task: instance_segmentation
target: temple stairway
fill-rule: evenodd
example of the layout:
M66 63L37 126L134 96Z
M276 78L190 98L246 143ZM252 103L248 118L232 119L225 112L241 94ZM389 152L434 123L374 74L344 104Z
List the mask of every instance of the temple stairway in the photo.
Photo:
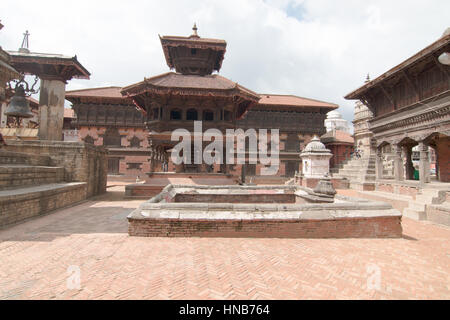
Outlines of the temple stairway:
M365 157L357 159L352 159L348 160L335 169L334 167L331 171L332 176L336 178L345 178L349 180L350 186L351 189L360 190L364 190L369 191L375 189L375 182L376 176L375 171L375 167L376 155L370 155L369 157Z
M14 224L32 217L43 214L56 209L74 204L86 198L86 182L73 182L69 183L64 180L64 168L52 165L51 157L46 156L0 150L0 228L7 225Z
M403 210L403 215L416 220L429 220L430 213L426 206L432 206L439 211L448 211L450 214L450 201L447 201L446 198L445 191L433 189L423 189L421 194L417 195L415 200L409 202L409 206ZM445 224L450 226L450 218Z
M396 209L402 212L403 216L412 219L420 221L428 221L443 225L450 226L450 183L439 188L427 187L422 189L415 197L402 194L384 192L380 191L365 191L343 190L339 190L339 194L354 196L372 200L381 201L389 203Z

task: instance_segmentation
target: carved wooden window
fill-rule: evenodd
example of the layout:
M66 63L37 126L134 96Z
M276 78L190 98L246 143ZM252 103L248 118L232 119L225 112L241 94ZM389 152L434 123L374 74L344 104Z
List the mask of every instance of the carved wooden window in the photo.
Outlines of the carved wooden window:
M188 111L187 109L186 119L189 120L198 120L198 115L197 110L193 109L189 109Z
M203 110L203 120L206 121L213 121L214 119L214 115L213 111L209 110L205 110L204 112Z
M90 144L94 144L94 140L93 137L92 137L89 135L87 135L83 140L84 142Z
M153 108L153 120L155 120L159 119L159 108Z
M106 130L103 140L103 144L106 146L113 147L120 147L121 145L121 137L117 129L115 128L110 128Z
M130 147L135 148L140 148L140 144L141 140L138 137L134 136L130 141Z
M182 110L176 109L170 111L170 120L181 120L182 118L181 114L182 115L181 111Z
M118 174L119 172L119 158L109 158L108 161L108 173L111 174Z
M232 121L232 113L229 111L225 110L224 113L224 120L227 121Z
M298 152L300 151L299 148L300 144L299 143L299 139L297 134L289 134L286 141L285 148L286 151Z
M127 169L132 170L140 170L141 168L142 163L127 163L128 167Z

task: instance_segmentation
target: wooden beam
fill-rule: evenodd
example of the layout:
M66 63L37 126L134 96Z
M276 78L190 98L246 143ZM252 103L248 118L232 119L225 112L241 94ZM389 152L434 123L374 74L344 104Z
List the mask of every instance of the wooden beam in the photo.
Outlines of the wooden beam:
M404 78L405 78L407 82L413 90L414 91L416 95L417 101L420 99L419 91L417 87L414 83L410 77L403 68L402 70L402 73Z
M390 95L387 91L382 84L381 82L379 85L379 86L385 95L391 103L394 110L396 109L396 107L394 101Z
M364 101L362 101L365 105L371 109L372 113L375 114L375 108L373 104L372 105L371 100L373 100L371 96L370 96L368 92L367 91L366 95L363 95L363 97Z

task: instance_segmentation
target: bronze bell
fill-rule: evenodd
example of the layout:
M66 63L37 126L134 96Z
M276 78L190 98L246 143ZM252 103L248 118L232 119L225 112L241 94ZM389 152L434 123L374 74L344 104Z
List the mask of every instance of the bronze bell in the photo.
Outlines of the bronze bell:
M29 106L29 102L26 98L24 89L22 85L16 87L14 95L11 100L5 112L5 115L14 117L25 118L30 118L34 116L34 115L31 111Z

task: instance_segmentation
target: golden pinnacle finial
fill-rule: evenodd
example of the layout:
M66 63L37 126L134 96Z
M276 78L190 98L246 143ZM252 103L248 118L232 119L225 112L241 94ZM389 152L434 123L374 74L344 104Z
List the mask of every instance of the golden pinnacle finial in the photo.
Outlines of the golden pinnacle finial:
M199 37L197 31L198 29L195 22L194 21L194 25L192 29L193 30L193 34L191 36L195 37Z

